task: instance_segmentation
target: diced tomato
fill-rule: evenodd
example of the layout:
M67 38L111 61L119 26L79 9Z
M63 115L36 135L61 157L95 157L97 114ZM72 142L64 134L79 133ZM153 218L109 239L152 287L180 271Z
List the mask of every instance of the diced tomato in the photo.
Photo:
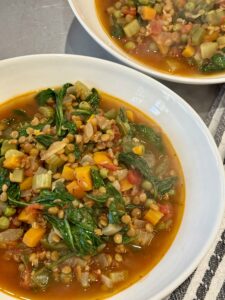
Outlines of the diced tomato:
M32 204L31 204L26 207L25 210L29 212L39 210L43 210L44 206L43 208L43 205L36 203Z
M127 178L130 183L136 185L140 185L142 180L142 176L141 175L138 171L134 170L129 170L128 173Z
M159 208L160 210L164 215L164 220L168 220L172 218L174 213L173 208L173 206L169 203L165 204L159 204Z
M107 163L103 164L100 164L101 166L111 171L115 171L118 170L118 167L113 164Z
M151 24L150 26L151 30L151 34L154 35L159 35L162 31L162 24L161 20L153 20L152 22L151 20Z
M189 24L184 24L181 29L181 32L184 33L189 33L191 30L193 26L190 22Z
M119 129L117 125L113 124L112 127L112 129L114 133L114 138L116 141L121 138L121 134Z
M123 10L124 15L127 15L136 16L136 8L134 7L127 7L127 8Z

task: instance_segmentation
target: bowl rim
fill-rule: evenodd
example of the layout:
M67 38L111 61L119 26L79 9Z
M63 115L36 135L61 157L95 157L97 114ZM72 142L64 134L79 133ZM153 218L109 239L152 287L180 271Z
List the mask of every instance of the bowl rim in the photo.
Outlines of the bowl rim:
M19 62L27 62L35 60L44 59L76 59L86 61L100 65L107 65L113 69L115 68L132 75L137 76L146 80L150 83L156 84L162 90L169 93L177 98L177 105L181 106L185 109L185 113L194 120L196 121L199 129L208 141L208 144L211 149L217 165L220 185L220 193L221 197L220 202L220 209L218 209L217 218L210 235L207 239L205 244L201 251L197 254L188 268L184 269L178 278L174 280L161 291L151 298L151 300L158 300L167 296L171 293L189 277L209 250L214 240L222 222L222 220L225 208L225 201L222 200L225 198L225 178L224 167L219 152L212 135L203 121L194 109L182 98L169 88L156 80L129 67L121 65L121 64L97 58L87 56L64 54L35 54L33 55L28 55L5 59L0 62L0 72L2 67ZM113 298L120 294L120 292L117 294L112 296ZM3 103L9 99L5 99L1 102ZM0 291L0 294L5 295L6 294ZM161 126L160 122L157 123ZM7 294L10 297L12 296ZM123 101L127 101L123 99ZM179 234L179 230L177 235Z
M75 0L67 0L70 6L77 19L89 35L104 49L123 63L142 72L146 74L154 77L158 79L164 80L176 83L180 83L194 85L198 85L219 84L225 82L225 70L222 74L222 77L209 77L205 78L196 76L197 77L192 77L176 75L172 75L162 72L158 71L154 68L148 67L134 59L124 56L109 46L98 37L95 33L86 23L84 19L80 15L77 10L73 2ZM107 35L104 31L103 29L104 34Z

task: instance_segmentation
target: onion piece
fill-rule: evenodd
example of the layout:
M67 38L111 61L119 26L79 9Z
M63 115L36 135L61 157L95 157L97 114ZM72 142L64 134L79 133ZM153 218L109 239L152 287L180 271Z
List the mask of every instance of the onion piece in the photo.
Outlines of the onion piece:
M113 235L120 231L123 228L119 225L115 224L107 224L109 225L102 229L103 236L104 235L108 235L107 236Z
M111 279L107 276L102 274L101 277L101 279L104 285L108 288L112 288L113 287L113 283Z
M23 233L23 229L8 229L0 233L0 243L4 243L11 242L18 240L21 236L22 238Z
M117 283L125 280L128 274L128 272L126 271L121 271L117 272L111 272L109 275L109 276L113 283Z
M82 287L86 288L90 286L89 279L89 273L87 272L82 272L80 278L80 280Z
M45 160L49 158L54 154L60 151L65 148L66 144L67 146L66 142L61 141L57 141L53 143L43 155L42 154L41 160Z

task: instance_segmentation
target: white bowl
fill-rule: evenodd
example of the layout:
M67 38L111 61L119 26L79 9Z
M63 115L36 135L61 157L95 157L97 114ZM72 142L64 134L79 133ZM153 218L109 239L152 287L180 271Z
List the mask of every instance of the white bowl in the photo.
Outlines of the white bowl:
M80 80L90 85L126 101L137 107L156 120L172 142L180 159L184 173L186 186L186 205L183 220L177 236L168 252L154 269L142 279L127 289L112 297L112 299L126 299L133 300L160 299L167 295L188 277L206 253L215 236L221 221L225 202L224 175L222 163L212 136L200 118L188 104L172 91L149 77L129 68L110 62L88 57L65 55L38 55L36 56L28 56L0 61L0 97L1 101L32 90L61 85L67 82L73 82ZM13 298L0 293L0 298L4 300Z
M207 84L225 83L225 72L213 75L203 76L205 75L187 76L183 76L168 74L150 67L137 60L133 58L124 51L112 41L106 33L100 22L96 12L95 5L95 0L68 0L69 3L74 13L79 21L85 29L92 37L95 41L111 54L124 63L145 73L158 78L166 80L180 83L191 84Z

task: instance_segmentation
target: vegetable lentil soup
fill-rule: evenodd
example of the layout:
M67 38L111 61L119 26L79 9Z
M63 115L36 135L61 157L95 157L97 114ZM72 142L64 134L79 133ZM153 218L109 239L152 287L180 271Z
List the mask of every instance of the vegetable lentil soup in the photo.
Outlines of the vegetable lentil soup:
M141 62L161 71L168 73L188 76L200 74L205 75L217 72L225 71L225 0L131 0L95 0L97 10L100 20L107 32L120 47L133 57Z
M182 170L177 156L167 137L155 122L133 107L121 101L94 89L90 89L81 82L66 84L61 88L44 90L38 93L30 93L11 100L0 106L1 161L0 174L0 286L2 291L26 299L101 299L114 294L129 286L148 273L160 260L165 254L176 236L183 215L185 190Z

